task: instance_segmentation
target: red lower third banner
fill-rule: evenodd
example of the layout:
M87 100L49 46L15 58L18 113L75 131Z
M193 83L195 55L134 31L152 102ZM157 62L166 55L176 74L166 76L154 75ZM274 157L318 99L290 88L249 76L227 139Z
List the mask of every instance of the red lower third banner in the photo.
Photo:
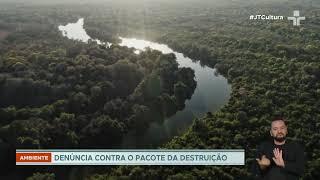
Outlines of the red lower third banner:
M31 153L25 153L17 152L16 155L16 161L17 163L21 163L25 162L30 163L34 162L35 163L42 163L50 162L52 161L52 157L51 153L43 153L39 152Z
M178 150L160 149L98 149L93 150L87 149L59 149L37 150L24 150L16 149L16 165L245 165L245 153L243 149L182 149Z

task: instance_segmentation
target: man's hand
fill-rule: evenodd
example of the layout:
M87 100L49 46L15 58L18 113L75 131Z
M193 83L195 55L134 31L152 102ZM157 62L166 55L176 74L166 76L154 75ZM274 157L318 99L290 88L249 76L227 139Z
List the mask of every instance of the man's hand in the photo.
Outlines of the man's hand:
M261 169L266 169L269 165L270 167L270 160L268 158L267 159L265 155L262 155L261 160L257 158L258 159L256 159Z
M284 167L285 167L285 165L282 155L282 150L280 150L277 148L276 147L273 151L274 155L273 160L277 166Z

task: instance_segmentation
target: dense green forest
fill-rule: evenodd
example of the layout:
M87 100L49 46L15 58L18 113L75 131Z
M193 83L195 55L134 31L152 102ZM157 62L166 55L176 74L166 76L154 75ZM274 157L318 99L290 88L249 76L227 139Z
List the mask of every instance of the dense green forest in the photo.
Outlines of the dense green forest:
M206 116L195 119L193 125L182 135L173 139L159 148L185 149L202 149L237 148L246 150L246 166L137 166L70 168L74 173L68 177L73 180L85 175L87 179L105 179L109 177L128 179L190 179L250 179L250 171L257 145L269 137L270 120L275 116L283 116L288 120L289 137L299 142L305 146L307 162L304 180L320 179L320 120L320 4L316 1L294 0L296 1L258 1L254 3L241 1L212 2L180 1L119 2L108 4L71 4L15 4L7 3L0 7L0 136L20 148L94 148L98 147L107 148L118 147L123 135L130 130L135 130L138 135L150 124L150 120L162 121L184 107L185 100L190 98L196 86L193 70L186 68L179 68L172 54L164 54L150 49L138 55L133 53L133 49L112 45L109 49L92 42L87 44L65 39L57 29L58 25L73 22L80 17L85 17L85 28L90 36L114 43L119 42L118 36L133 37L164 43L192 58L200 60L202 64L214 67L227 78L232 87L231 97L228 103L216 112L208 112ZM249 20L250 15L267 14L291 16L294 9L299 9L307 19L300 27L294 27L289 20L277 21ZM31 179L52 179L61 177L62 168L39 167L27 170L22 168Z

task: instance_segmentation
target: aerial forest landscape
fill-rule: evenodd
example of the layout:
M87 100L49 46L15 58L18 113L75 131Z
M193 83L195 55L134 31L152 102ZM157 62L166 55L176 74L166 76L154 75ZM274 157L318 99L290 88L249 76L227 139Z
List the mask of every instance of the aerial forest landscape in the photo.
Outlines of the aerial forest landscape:
M306 161L303 180L320 180L320 1L316 0L133 0L55 0L0 0L0 144L0 148L23 149L245 149L245 166L29 166L1 165L0 179L51 180L55 179L86 180L119 179L194 179L241 180L254 179L252 171L257 145L262 141L269 138L270 120L275 117L284 117L288 123L288 138L304 145ZM307 18L296 27L287 19L295 10L299 10L301 15ZM260 14L285 16L283 20L252 20L250 16ZM10 158L1 151L0 158Z

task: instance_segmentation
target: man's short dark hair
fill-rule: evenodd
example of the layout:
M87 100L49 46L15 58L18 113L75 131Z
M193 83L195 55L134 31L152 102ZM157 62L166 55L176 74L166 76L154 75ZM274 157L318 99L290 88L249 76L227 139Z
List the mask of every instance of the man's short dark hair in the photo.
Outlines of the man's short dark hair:
M286 120L282 117L274 117L271 122L271 123L275 121L283 121L286 126L287 126L287 124Z

